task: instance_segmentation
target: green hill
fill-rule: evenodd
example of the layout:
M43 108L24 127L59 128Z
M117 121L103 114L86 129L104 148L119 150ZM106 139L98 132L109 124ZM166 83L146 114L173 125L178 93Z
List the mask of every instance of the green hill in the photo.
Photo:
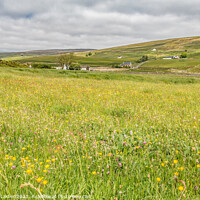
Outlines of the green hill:
M76 57L75 61L81 64L85 65L89 65L93 67L111 67L115 65L119 65L126 61L131 61L136 67L137 65L136 61L142 57L143 55L147 55L149 57L149 61L139 68L134 71L141 72L162 72L177 73L181 72L186 73L200 73L200 59L200 36L196 37L191 37L170 39L157 41L148 42L123 46L97 50L90 51L92 55L88 56L89 51L75 53ZM8 57L3 59L10 60L14 60L23 63L35 62L40 63L46 63L50 64L54 66L58 66L58 55L51 55L43 56L39 55L24 57ZM187 59L183 59L175 60L177 59L169 60L164 60L161 58L168 56L180 56L182 52L187 52Z

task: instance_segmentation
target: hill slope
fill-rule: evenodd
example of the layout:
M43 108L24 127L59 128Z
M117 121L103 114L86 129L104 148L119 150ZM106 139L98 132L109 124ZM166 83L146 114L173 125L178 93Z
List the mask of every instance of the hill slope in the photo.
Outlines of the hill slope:
M172 39L162 40L129 45L98 50L93 50L91 56L86 56L88 53L88 51L82 52L76 52L76 62L79 62L80 64L93 66L111 67L114 65L118 65L125 61L130 61L136 65L137 65L136 61L144 55L148 55L150 61L146 63L139 68L134 71L157 72L168 72L173 73L184 72L196 72L200 73L200 37L197 37L178 38ZM58 55L48 56L50 55L44 56L36 55L38 56L32 56L16 58L3 58L5 59L18 60L23 63L31 62L48 63L54 65L58 65ZM162 60L163 57L168 56L178 56L187 50L187 60ZM156 52L151 50L156 49Z

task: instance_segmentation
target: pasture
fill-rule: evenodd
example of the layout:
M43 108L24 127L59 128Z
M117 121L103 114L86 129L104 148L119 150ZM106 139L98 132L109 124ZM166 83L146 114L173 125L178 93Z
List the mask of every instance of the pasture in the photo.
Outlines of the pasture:
M91 199L189 199L200 199L200 194L199 184L200 166L200 77L141 75L88 72L61 72L54 70L0 68L0 187L1 195L37 195L44 199L43 195L60 195L65 196L76 195Z

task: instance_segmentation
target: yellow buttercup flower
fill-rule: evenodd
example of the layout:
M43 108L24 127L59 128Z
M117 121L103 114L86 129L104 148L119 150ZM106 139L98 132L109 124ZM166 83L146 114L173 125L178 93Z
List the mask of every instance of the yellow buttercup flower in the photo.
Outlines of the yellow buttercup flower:
M97 173L94 171L91 173L94 175Z
M46 170L48 168L49 168L50 165L45 165Z
M174 164L177 164L178 162L178 160L174 160Z
M47 180L44 180L43 183L43 185L46 185L47 184Z
M37 178L36 180L39 184L42 180L42 178Z
M26 171L28 174L32 173L32 171L33 170L29 169Z
M159 177L155 179L159 182L161 181L161 178L160 179Z
M184 187L183 186L179 186L178 189L179 191L183 191L184 189Z
M176 171L174 175L178 176L180 174L177 172Z

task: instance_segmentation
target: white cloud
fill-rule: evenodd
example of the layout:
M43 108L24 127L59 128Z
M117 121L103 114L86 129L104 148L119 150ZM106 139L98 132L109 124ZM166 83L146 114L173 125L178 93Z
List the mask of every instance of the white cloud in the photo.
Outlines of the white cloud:
M173 0L164 1L152 0L142 0L138 1L134 0L73 0L16 0L0 0L0 51L12 51L38 49L59 48L103 48L146 41L177 37L191 36L198 35L200 31L199 20L200 2L196 0L192 0L188 1L184 0L178 3Z

